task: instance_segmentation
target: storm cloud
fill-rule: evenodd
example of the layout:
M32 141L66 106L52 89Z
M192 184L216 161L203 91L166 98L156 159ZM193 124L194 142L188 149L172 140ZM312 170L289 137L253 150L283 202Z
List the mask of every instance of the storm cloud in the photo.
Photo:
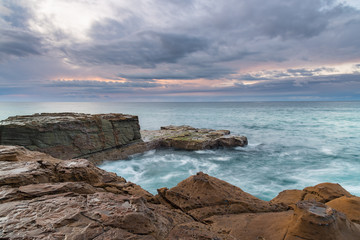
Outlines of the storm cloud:
M17 100L12 96L21 95L30 99L35 94L42 95L44 99L76 99L76 94L83 96L106 96L115 101L130 92L143 98L166 100L166 96L174 95L190 101L196 92L203 96L209 93L209 98L203 97L204 102L209 99L223 100L264 99L265 95L269 100L282 96L290 100L299 97L319 99L334 97L347 99L360 99L359 92L354 89L359 85L360 27L360 7L349 1L327 0L304 0L238 1L234 0L216 1L196 0L188 1L114 1L98 2L89 0L75 1L60 0L50 3L45 0L5 0L0 3L0 62L1 100ZM47 89L51 94L41 93L40 89Z

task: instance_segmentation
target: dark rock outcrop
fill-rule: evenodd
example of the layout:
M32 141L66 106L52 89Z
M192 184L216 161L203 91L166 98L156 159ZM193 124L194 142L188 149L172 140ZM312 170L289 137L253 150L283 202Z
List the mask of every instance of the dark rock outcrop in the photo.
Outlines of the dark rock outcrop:
M312 200L295 202L288 199L295 199L299 192L292 192L295 197L279 198L270 202L263 201L230 184L200 172L179 183L176 187L169 189L159 189L159 195L154 196L137 185L118 176L100 169L86 159L60 160L43 153L28 150L23 147L0 146L0 239L129 239L207 239L284 240L310 239L315 240L360 240L360 226L358 220L360 205L359 198L348 194L340 185L326 183L307 188L315 196L321 196L322 203ZM290 211L283 199L292 204Z
M137 116L118 114L94 114L96 115L73 113L44 113L25 116L19 116L11 117L0 122L0 144L5 145L18 145L26 147L28 149L44 152L61 159L67 159L88 156L94 153L128 145L135 142L141 141L140 128Z
M230 135L230 131L228 130L199 129L188 126L164 126L159 130L151 131L145 130L141 132L144 142L156 142L156 145L162 147L178 149L183 150L193 150L214 149L222 147L238 147L236 146L245 147L248 143L246 136L238 136Z
M61 159L84 158L98 164L105 160L114 160L125 159L134 154L141 153L154 149L163 148L172 148L184 150L193 150L210 149L222 147L230 147L243 146L247 145L247 138L243 136L236 136L230 135L230 131L226 130L200 129L193 128L189 126L171 126L163 127L159 130L151 131L142 131L140 134L140 128L137 116L110 113L106 114L56 113L43 113L25 116L14 116L0 122L0 144L5 145L18 145L23 146L30 150L40 151Z

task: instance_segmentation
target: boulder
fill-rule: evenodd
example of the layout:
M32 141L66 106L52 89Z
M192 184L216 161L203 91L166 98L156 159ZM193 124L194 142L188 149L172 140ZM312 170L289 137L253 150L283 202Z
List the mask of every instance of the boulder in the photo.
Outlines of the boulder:
M210 231L217 233L224 239L261 240L271 239L272 240L298 240L302 239L321 240L352 240L359 239L360 235L360 225L353 223L347 219L345 215L321 203L313 201L300 201L294 206L294 210L279 212L253 213L246 213L231 215L216 215L205 219Z
M351 197L344 196L335 199L326 203L326 205L327 205L335 209L340 212L344 213L347 217L347 218L353 222L360 224L360 197L353 196Z
M259 199L226 182L210 176L201 172L184 180L174 187L170 189L164 188L158 190L158 196L159 201L176 209L180 209L188 214L197 220L203 220L203 219L213 215L218 215L242 213L247 212L265 212L285 210L285 208L281 205L272 205L265 201Z
M353 196L349 192L344 189L341 185L333 183L322 183L315 186L307 187L302 190L285 190L281 192L273 199L270 202L274 204L284 204L292 208L298 202L304 200L308 200L317 201L322 203L326 203L332 200L344 196L349 197Z
M0 144L5 145L18 145L26 147L28 149L44 152L61 159L68 159L86 156L101 151L118 147L125 146L132 143L141 141L140 128L137 116L118 114L95 114L95 115L75 113L43 113L31 115L10 117L0 122Z
M296 204L293 216L289 223L287 232L283 240L311 239L318 240L340 240L344 239L349 240L355 240L360 238L360 226L348 220L344 214L333 209L325 204L313 201L301 201Z

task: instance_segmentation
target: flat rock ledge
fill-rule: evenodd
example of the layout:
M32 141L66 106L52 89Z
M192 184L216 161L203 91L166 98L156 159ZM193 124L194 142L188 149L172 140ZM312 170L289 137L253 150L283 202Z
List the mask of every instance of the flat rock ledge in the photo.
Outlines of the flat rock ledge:
M0 145L0 239L92 239L96 240L115 239L135 240L175 239L232 240L236 239L247 240L297 240L301 239L322 240L360 240L360 198L349 193L338 184L324 183L301 190L286 190L270 201L263 201L226 182L200 172L184 180L171 189L163 188L158 190L158 194L154 196L135 184L127 181L123 178L98 168L91 162L85 159L61 160L41 152L31 151L23 147Z
M40 151L49 154L54 157L66 160L74 158L85 158L97 164L104 160L113 160L126 159L131 155L145 152L153 149L166 148L171 148L183 150L193 150L212 149L224 147L242 147L247 145L247 138L244 136L238 136L230 135L230 131L226 130L199 129L188 126L167 126L155 131L140 131L138 116L111 113L107 114L60 113L44 113L24 116L14 116L0 122L0 144L5 145L18 145L23 146L30 150Z

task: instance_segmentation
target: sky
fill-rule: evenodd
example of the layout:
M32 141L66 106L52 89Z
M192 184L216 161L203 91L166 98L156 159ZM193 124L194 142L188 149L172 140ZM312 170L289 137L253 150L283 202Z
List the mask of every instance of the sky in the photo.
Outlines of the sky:
M354 0L203 0L30 0L0 0L0 101L71 101L156 102L213 101L336 101L360 100L360 0Z

